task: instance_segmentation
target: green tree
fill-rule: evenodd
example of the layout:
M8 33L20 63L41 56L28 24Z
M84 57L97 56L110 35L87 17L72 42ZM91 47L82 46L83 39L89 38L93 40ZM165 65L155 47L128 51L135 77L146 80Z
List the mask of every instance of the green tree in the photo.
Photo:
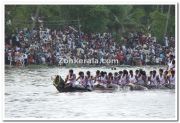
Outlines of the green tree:
M79 27L79 23L80 23L82 31L90 33L93 32L103 32L108 31L113 33L118 42L124 33L132 31L141 31L147 33L150 31L153 35L157 37L159 41L161 41L166 30L168 34L174 36L175 34L175 6L172 4L170 10L168 5L113 5L5 5L5 28L6 34L12 34L14 30L18 27L18 28L22 28L27 27L31 29L36 26L38 26L37 19L39 16L43 19L45 27L58 28L62 26L71 25L75 25ZM32 16L36 19L33 22Z
M162 43L162 39L164 34L164 32L166 21L166 14L162 13L157 10L155 11L151 13L150 12L151 24L151 31L152 35L156 36L158 40Z

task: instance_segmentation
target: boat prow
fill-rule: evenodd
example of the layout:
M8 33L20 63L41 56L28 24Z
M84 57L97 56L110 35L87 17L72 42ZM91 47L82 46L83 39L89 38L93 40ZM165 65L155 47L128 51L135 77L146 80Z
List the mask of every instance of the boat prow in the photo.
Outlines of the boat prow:
M88 92L92 90L86 88L76 87L69 86L65 87L65 83L63 79L62 80L61 76L59 76L59 80L57 81L56 82L54 78L53 84L59 92Z

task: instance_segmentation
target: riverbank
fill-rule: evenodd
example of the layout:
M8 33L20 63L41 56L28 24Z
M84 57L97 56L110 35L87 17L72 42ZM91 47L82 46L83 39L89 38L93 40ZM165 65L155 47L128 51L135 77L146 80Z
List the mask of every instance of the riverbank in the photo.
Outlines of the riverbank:
M5 65L5 69L12 69L16 68L23 69L35 69L50 68L80 68L84 67L87 68L85 67L91 68L95 68L95 67L99 68L100 67L109 68L113 70L116 70L116 68L121 68L119 67L124 68L129 68L129 67L133 68L137 67L135 68L142 68L140 69L147 68L155 68L156 70L157 66L159 68L164 68L167 66L165 65L152 65L138 66L122 65L103 65L105 66L101 65L83 65L73 64L69 64L65 66L50 65L46 64L39 64L41 65L34 64L30 64L32 65L22 66L17 67L15 66Z

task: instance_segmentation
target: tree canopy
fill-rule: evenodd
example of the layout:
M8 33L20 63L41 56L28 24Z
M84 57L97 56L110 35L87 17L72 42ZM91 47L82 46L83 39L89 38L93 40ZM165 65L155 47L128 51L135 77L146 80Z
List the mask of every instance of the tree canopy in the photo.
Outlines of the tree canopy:
M150 33L155 36L156 36L159 41L163 38L164 34L171 36L175 36L175 5L5 5L5 27L6 35L10 34L14 32L16 28L22 28L26 27L30 29L37 25L37 18L40 17L43 21L45 26L53 28L66 25L78 25L81 31L88 33L97 32L111 32L120 35L127 32L140 31L146 33Z

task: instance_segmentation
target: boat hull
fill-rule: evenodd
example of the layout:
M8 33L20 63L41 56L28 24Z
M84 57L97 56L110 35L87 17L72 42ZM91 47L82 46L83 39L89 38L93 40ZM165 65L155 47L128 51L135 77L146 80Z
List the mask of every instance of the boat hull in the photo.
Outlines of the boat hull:
M56 87L56 89L60 92L89 92L90 90L84 88L70 87L63 88L59 87Z
M63 92L88 92L93 91L108 92L112 92L120 90L131 90L129 91L138 90L144 90L159 89L174 89L174 86L164 86L159 88L159 87L150 86L146 86L138 85L130 83L127 85L123 86L111 84L107 86L100 85L98 84L91 88L87 88L89 87L85 88L80 86L65 86L64 82L65 81L61 78L59 82L55 84L53 81L53 84L60 93Z

